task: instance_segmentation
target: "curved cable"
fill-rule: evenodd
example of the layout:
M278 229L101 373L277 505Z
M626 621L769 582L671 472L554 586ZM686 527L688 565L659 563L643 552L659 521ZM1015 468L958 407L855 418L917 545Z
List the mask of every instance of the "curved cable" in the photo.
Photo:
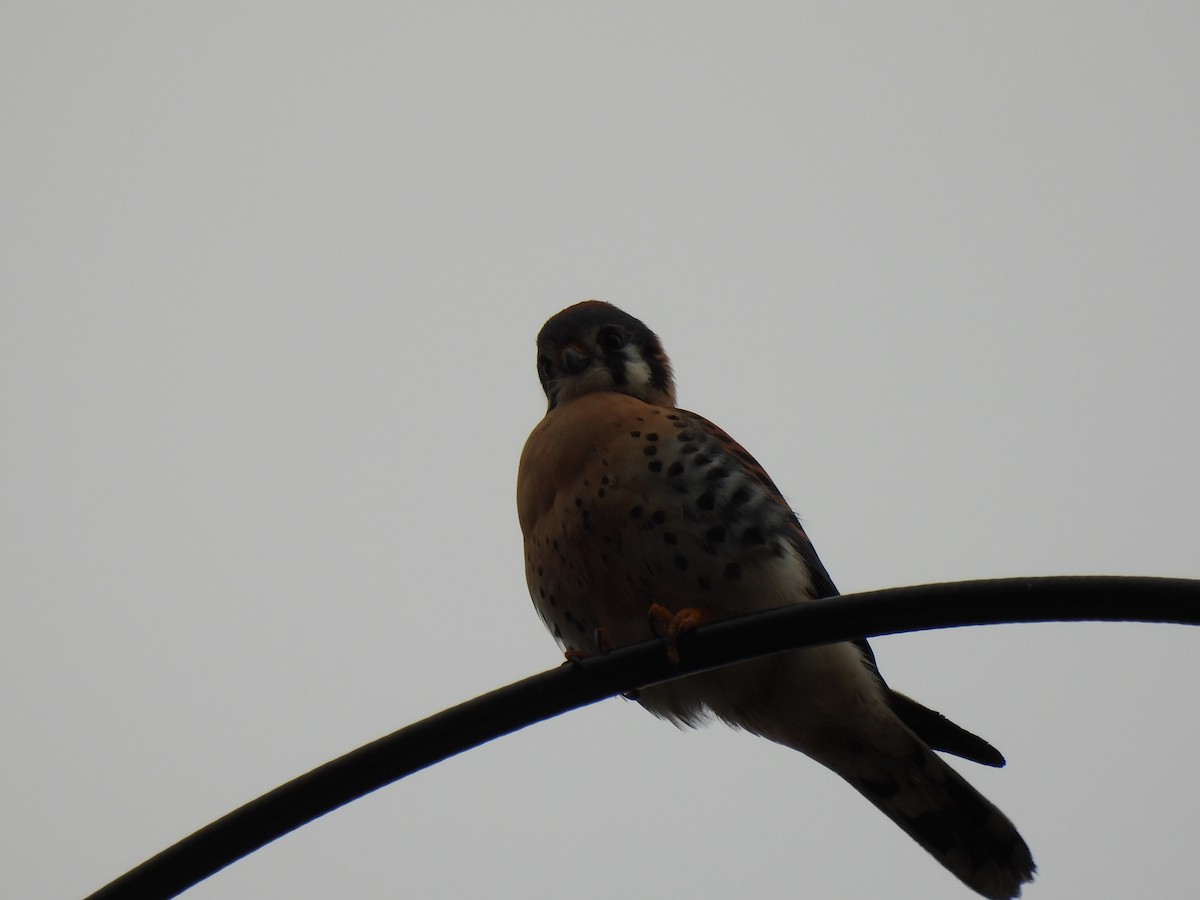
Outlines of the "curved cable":
M568 664L492 691L392 733L302 775L213 822L90 895L89 900L166 900L281 836L345 804L430 765L518 729L608 697L688 674L790 649L900 632L973 625L1064 621L1127 621L1200 625L1200 581L1166 578L1072 576L1062 577L1002 579L904 587L825 599L708 624L680 639L681 665L670 666L660 640L652 640Z

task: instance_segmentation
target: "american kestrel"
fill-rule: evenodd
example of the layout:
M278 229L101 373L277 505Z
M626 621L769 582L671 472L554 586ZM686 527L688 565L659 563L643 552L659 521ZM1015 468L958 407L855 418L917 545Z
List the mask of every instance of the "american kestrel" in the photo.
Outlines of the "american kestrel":
M535 607L568 657L644 641L665 629L673 636L703 621L831 596L838 593L797 518L765 471L746 450L710 421L677 407L672 371L659 339L642 322L608 303L586 300L551 317L537 337L537 369L549 410L528 438L520 460L517 493L528 584ZM997 767L1005 760L990 744L886 685L866 640L796 650L644 688L637 699L648 711L679 724L697 725L709 715L807 754L845 779L969 887L995 900L1018 897L1035 868L1029 849L1009 819L933 752L938 750Z

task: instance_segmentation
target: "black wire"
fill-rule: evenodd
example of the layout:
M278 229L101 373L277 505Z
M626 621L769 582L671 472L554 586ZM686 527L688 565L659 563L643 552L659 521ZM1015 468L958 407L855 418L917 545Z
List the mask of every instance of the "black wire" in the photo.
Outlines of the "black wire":
M1134 621L1200 625L1200 580L1083 576L994 580L905 587L815 601L703 626L680 640L682 663L677 669L667 662L661 641L654 640L568 664L493 691L385 736L291 781L213 822L92 894L87 900L166 900L275 839L332 810L418 770L507 733L613 695L691 673L789 649L899 632L970 625L1057 621Z

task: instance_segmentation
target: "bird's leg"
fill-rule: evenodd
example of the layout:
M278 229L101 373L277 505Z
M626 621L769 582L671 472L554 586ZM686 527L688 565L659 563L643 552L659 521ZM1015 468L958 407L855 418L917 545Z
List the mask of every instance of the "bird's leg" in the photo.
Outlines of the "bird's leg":
M648 614L651 629L666 641L667 649L667 656L672 665L678 666L680 662L678 643L679 637L691 631L704 622L715 618L714 614L707 610L689 607L673 613L661 604L654 603L649 607Z

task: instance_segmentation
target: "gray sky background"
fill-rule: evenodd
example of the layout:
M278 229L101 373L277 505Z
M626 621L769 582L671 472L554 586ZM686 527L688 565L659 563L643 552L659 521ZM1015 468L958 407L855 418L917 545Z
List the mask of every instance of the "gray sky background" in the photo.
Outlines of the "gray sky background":
M25 898L79 897L232 808L323 762L400 726L560 661L527 598L513 496L517 454L544 407L534 369L534 335L549 314L587 296L612 300L659 331L676 365L682 403L721 424L758 456L795 506L842 590L980 577L1068 573L1200 576L1197 396L1200 391L1200 8L1193 3L815 4L212 4L9 4L0 30L1 104L0 444L0 714L0 895ZM617 699L511 736L388 788L291 835L193 889L187 897L663 897L964 898L971 895L847 785L798 754L719 728L684 733ZM1179 626L1002 626L876 641L889 681L993 741L1010 759L1006 770L959 767L1019 825L1042 870L1027 898L1186 897L1194 891L1200 636Z

